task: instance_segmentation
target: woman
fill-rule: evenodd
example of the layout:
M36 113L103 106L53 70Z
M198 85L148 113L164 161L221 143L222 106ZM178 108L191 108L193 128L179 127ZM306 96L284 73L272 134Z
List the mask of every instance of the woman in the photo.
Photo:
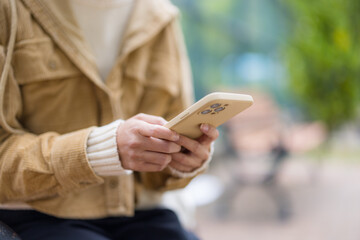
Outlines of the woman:
M192 102L191 78L182 38L177 23L178 10L166 0L140 0L136 1L114 0L1 0L0 35L0 142L0 220L12 227L24 239L196 239L182 228L173 212L158 207L162 192L186 186L190 180L205 169L210 159L210 145L218 137L218 131L210 125L202 125L203 136L195 140L182 136L162 126Z

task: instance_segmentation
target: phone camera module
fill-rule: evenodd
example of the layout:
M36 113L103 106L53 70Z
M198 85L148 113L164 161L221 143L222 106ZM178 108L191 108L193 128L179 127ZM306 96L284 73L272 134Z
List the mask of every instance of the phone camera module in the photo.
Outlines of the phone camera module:
M209 107L213 108L217 108L222 105L220 103L216 103L214 104L213 104Z
M216 112L219 112L224 110L226 108L224 107L220 107L213 110Z
M203 111L200 113L204 115L210 113L212 111L209 109L207 109Z

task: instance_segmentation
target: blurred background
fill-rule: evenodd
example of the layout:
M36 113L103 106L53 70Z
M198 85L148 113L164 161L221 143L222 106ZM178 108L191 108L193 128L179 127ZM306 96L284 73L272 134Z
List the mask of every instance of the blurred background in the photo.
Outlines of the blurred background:
M203 240L234 239L321 239L360 239L360 126L359 122L360 60L360 1L355 0L180 0L171 1L181 9L181 21L193 72L197 100L212 91L225 91L250 94L254 97L255 104L245 112L237 116L220 128L221 137L217 142L213 160L207 173L193 181L182 193L182 208L178 210L185 225L195 231Z

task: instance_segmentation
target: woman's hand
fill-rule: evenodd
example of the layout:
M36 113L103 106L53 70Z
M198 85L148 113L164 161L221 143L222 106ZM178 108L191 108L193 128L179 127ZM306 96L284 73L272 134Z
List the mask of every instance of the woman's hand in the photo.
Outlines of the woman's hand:
M202 166L205 161L210 157L210 153L211 143L217 139L219 135L218 130L214 127L208 124L203 124L199 127L204 134L202 136L195 140L189 138L184 136L180 136L179 140L175 142L184 148L184 151L178 152L171 154L172 160L169 165L170 166L175 169L182 172L191 172Z
M180 140L179 134L163 126L167 122L163 118L145 114L139 114L127 120L118 127L117 134L117 145L119 154L123 168L136 171L149 172L154 172L163 170L171 161L171 155L180 151L181 147L176 142L181 142L186 140Z

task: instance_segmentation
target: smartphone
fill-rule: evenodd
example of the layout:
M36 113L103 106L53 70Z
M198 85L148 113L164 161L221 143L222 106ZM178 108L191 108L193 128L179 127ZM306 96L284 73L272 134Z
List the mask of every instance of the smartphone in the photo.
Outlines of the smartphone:
M217 127L239 113L250 107L253 103L253 99L251 95L219 92L215 92L207 95L195 103L164 125L180 134L194 139L199 137L203 134L200 129L200 125L203 123L207 123L213 126Z

